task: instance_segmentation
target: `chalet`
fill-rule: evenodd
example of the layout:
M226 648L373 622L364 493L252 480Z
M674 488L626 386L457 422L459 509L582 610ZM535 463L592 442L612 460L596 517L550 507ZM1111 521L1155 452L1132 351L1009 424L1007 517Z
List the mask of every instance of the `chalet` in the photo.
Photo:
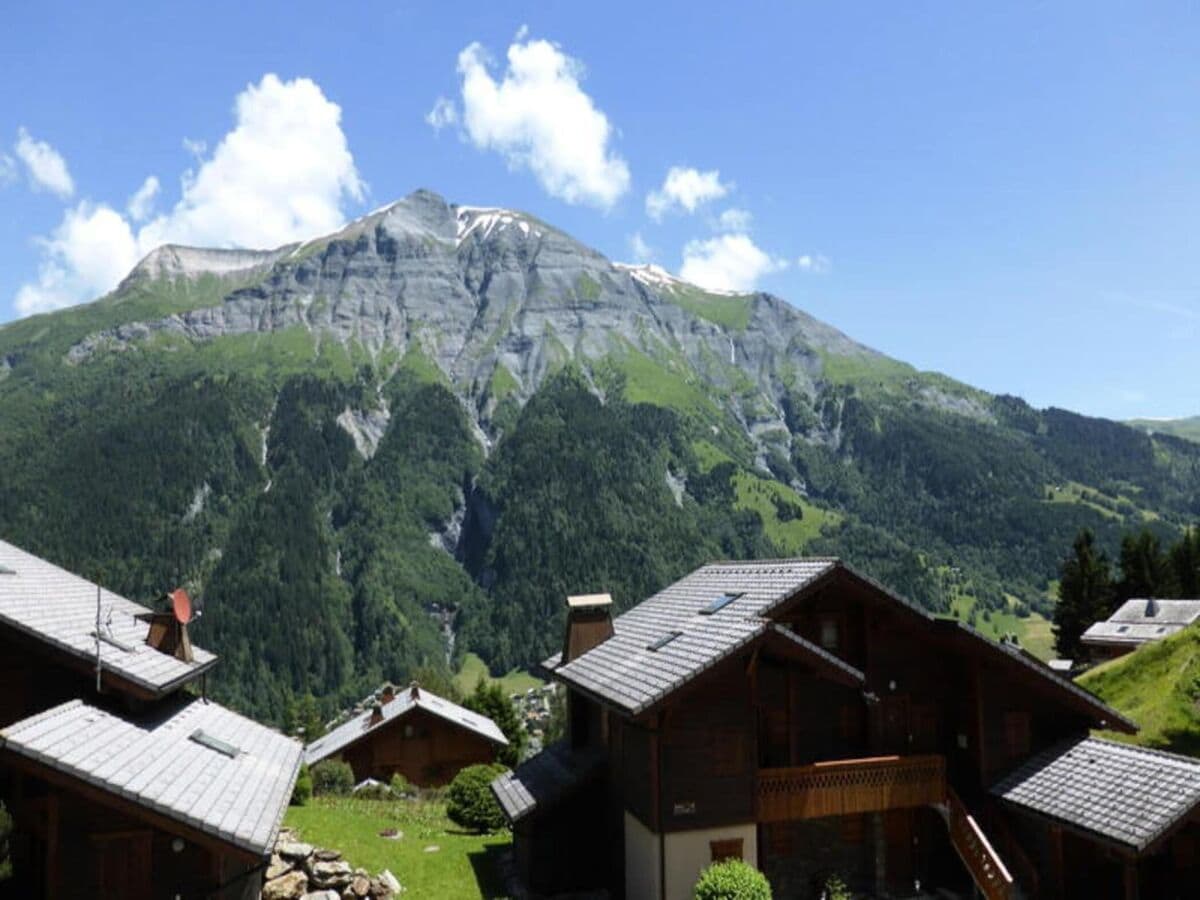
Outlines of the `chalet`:
M91 898L209 897L230 900L256 897L301 763L299 743L203 698L188 688L202 685L218 658L191 643L187 633L187 597L175 591L165 610L150 610L0 541L0 795L14 815L13 878L0 889L18 897Z
M517 870L532 891L542 893L603 887L630 900L688 898L700 870L713 860L739 856L763 870L779 898L816 898L828 876L837 874L859 892L881 897L954 896L1073 898L1167 898L1200 896L1200 762L1088 737L1092 728L1134 733L1136 725L1014 645L992 642L957 620L934 617L834 558L708 564L606 624L607 600L571 604L562 652L542 665L568 691L567 738L493 782L492 788L513 827Z
M1118 657L1131 652L1144 644L1160 640L1180 631L1200 618L1200 599L1130 599L1123 604L1106 620L1092 624L1080 638L1092 660L1099 661Z
M509 744L502 731L492 720L414 685L398 693L388 685L383 688L368 711L354 716L305 748L305 760L310 766L324 759L341 758L350 765L356 780L371 778L386 782L399 773L412 784L424 787L446 784L461 769L471 764L493 762L499 749Z

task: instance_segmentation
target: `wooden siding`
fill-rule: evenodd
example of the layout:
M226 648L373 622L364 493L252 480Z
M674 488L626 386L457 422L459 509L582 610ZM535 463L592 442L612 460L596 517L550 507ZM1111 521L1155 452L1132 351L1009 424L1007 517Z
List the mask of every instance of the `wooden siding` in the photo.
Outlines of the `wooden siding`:
M910 757L883 757L825 762L804 766L759 770L756 781L756 818L762 822L850 815L943 803L946 797L945 760L936 754Z
M354 771L356 782L370 777L386 782L396 773L403 775L410 783L423 787L447 784L458 771L469 765L495 761L496 746L477 734L417 708L412 712L372 731L346 749L342 755Z

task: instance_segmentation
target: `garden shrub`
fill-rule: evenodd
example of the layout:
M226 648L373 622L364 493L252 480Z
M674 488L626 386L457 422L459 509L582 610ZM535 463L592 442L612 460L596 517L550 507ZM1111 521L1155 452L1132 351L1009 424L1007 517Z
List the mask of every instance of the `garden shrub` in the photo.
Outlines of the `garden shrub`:
M507 821L490 787L490 783L507 769L501 764L481 764L465 767L455 777L447 790L447 814L450 819L464 828L479 832L491 832L505 827Z
M299 771L290 802L292 805L301 806L305 805L312 796L313 792L313 781L311 773L307 765L302 763Z
M354 785L354 777L353 772L349 764L341 760L327 759L316 763L311 770L311 775L313 783L313 792L317 795L333 794L338 795L345 795L350 793Z
M702 872L694 890L695 900L771 900L771 892L769 884L764 875L752 866L741 860L730 859L708 865Z

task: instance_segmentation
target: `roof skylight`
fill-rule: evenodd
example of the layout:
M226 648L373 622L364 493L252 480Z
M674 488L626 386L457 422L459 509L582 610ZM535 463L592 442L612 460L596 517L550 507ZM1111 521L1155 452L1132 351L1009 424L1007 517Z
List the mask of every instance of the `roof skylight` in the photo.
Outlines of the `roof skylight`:
M189 736L191 740L199 744L231 758L236 758L241 752L238 748L227 742L223 741L208 734L202 730L197 730Z
M0 563L0 575L16 575L16 571Z
M682 635L682 631L672 631L661 637L646 647L651 651L657 651L673 641Z
M701 615L712 615L724 608L734 601L742 596L744 592L731 592L723 594L712 600L708 606L699 611Z

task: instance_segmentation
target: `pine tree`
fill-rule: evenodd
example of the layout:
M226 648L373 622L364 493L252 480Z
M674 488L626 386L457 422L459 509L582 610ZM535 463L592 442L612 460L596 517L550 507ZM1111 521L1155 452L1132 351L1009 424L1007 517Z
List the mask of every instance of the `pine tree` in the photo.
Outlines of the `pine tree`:
M1179 542L1172 547L1169 553L1170 566L1174 579L1177 596L1190 599L1200 598L1200 526L1194 526L1185 530Z
M527 738L513 703L504 693L499 683L486 681L482 676L478 681L473 693L464 702L466 708L492 719L504 734L509 743L497 754L497 760L507 766L514 767L520 762L526 744Z
M1116 586L1116 599L1118 605L1128 599L1170 596L1176 593L1172 589L1170 571L1158 537L1146 528L1139 533L1122 538L1119 564L1121 576Z
M1095 546L1094 534L1086 528L1075 537L1072 554L1063 561L1060 567L1059 600L1054 612L1055 648L1061 657L1075 658L1081 653L1080 636L1091 624L1107 617L1112 611L1113 590L1110 565L1107 556Z

